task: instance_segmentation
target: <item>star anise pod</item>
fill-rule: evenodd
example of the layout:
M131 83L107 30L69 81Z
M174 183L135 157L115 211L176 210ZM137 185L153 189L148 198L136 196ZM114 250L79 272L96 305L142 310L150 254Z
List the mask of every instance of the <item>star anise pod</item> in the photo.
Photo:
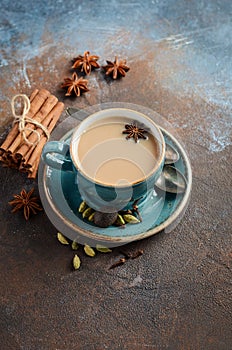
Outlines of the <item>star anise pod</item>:
M129 66L126 65L126 60L118 60L117 56L116 55L114 62L113 62L106 60L107 64L108 65L103 66L104 71L105 69L106 75L112 75L113 79L116 79L120 77L120 76L125 77L127 71L128 72L130 70Z
M143 127L143 124L139 125L137 121L133 121L131 124L127 124L125 125L125 129L122 133L127 135L126 139L134 138L135 142L137 143L139 138L143 139L147 139L147 137L143 134L148 133L148 129Z
M39 198L35 196L32 197L33 191L34 193L34 188L32 188L28 193L24 188L20 193L20 194L13 195L14 199L8 203L13 206L12 213L13 213L21 209L23 209L25 219L28 220L30 216L31 212L36 215L37 211L41 211L43 210L41 206L39 204Z
M97 61L99 58L99 56L95 55L90 55L90 53L89 51L85 51L83 56L81 55L77 56L79 57L74 58L74 62L72 68L81 68L81 72L83 72L84 71L88 76L91 72L91 69L94 68L100 68L100 66L97 62Z
M63 88L68 88L67 93L66 92L65 96L71 96L73 92L75 93L77 97L79 97L81 93L84 93L90 90L87 88L88 80L87 80L82 77L78 77L77 73L75 71L72 75L72 78L66 78L64 79L64 83L60 86Z

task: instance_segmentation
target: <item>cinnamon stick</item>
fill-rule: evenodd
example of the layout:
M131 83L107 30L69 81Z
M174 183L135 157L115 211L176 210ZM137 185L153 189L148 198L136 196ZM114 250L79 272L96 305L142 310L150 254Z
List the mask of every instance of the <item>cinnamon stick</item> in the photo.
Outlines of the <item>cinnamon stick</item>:
M49 133L51 133L59 118L61 113L62 113L64 107L64 103L58 102L55 106L50 112L44 119L42 123L42 125L46 127ZM31 155L34 151L35 150L40 149L36 146L32 147L31 147L25 155L23 155L24 159L24 162L27 163L27 167L29 164L33 164L34 158L35 157L31 157ZM44 145L44 141L46 142L46 138L45 136L45 140L42 139L43 134L43 130L41 129L37 129L38 134L39 132L40 138L40 143ZM33 133L29 139L29 141L34 142L38 139L37 138L35 134L33 138ZM30 156L32 160L29 161Z
M33 171L28 173L28 178L35 179L37 174L38 169L40 161L40 158L38 157L35 162Z
M41 154L44 146L47 141L47 138L44 136L42 136L38 145L35 147L31 156L27 162L27 165L31 165L32 169L32 174L36 168L36 172L37 171L39 163L39 161L37 165L36 160L36 159L40 159ZM47 127L49 132L51 133L55 126L64 108L64 104L62 102L58 102L57 104L49 114L47 117L48 120L50 120L49 124ZM40 133L39 129L38 132Z
M57 103L59 101L58 100L55 96L51 95L50 95L44 103L39 112L35 115L33 119L37 121L43 125L43 126L47 126L45 121L45 124L43 120L47 118L46 117ZM23 157L31 147L32 145L24 142L18 149L16 153L17 154L22 156ZM37 138L38 138L37 134L32 132L26 131L26 135L29 142L33 144L37 142ZM34 130L37 127L29 122L26 126ZM40 130L43 134L43 129L38 128L37 133L38 131L41 135Z
M3 164L4 167L17 168L18 166L18 161L14 160L11 154L9 154L5 153L5 155L4 153L2 157L1 155L1 160Z
M33 115L38 112L46 98L50 95L49 91L43 89L39 91L37 89L31 94L30 98L31 106L28 115L31 118L33 118ZM18 124L16 122L12 128L8 135L6 139L3 143L0 148L2 151L6 151L15 140L15 138L19 136L18 128Z
M30 98L30 102L31 104L34 98L37 94L39 91L38 89L35 89L30 96L29 100Z
M40 110L50 94L50 92L46 90L40 90L38 94L36 95L32 101L31 107L27 115L28 118L32 118L34 119L36 114L38 113L40 117ZM9 151L13 153L21 143L22 141L22 137L20 133L15 139L8 149ZM35 129L35 126L32 124L27 122L26 127L33 129ZM30 132L26 130L25 133L26 137L28 136ZM18 126L17 123L16 126Z
M25 126L25 128L29 128L33 130L29 130L25 129L24 132L29 143L26 143L18 129L18 122L13 126L6 139L0 147L0 160L4 166L18 169L22 172L27 172L29 178L35 178L37 174L41 153L44 146L47 141L47 136L42 128L32 123L28 122ZM26 116L40 123L50 133L51 133L57 122L64 108L64 104L58 101L58 99L48 91L44 89L41 90L35 89L30 96L30 109ZM36 133L32 131L36 129ZM38 138L39 134L39 141L37 144Z

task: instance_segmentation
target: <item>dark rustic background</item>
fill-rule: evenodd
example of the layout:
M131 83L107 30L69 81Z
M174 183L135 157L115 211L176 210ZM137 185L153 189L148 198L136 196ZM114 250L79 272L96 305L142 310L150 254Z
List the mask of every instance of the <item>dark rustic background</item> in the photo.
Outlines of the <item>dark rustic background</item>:
M191 201L183 220L171 233L163 232L150 238L124 247L124 251L133 252L143 248L144 253L141 257L113 270L108 269L121 255L119 247L109 255L99 254L92 259L80 252L82 263L80 271L72 272L71 261L74 252L56 241L56 230L43 212L26 222L20 213L12 215L8 201L23 188L37 187L38 183L11 169L0 168L0 233L1 255L0 328L1 350L46 350L107 349L230 350L232 346L231 321L231 260L232 256L231 243L231 158L232 60L232 2L228 0L196 1L175 0L153 1L50 1L13 1L1 0L0 57L0 124L1 142L5 137L11 123L10 99L17 93L29 94L36 88L47 88L68 106L84 107L103 102L122 101L144 105L161 114L173 127L185 144L192 164L193 182ZM60 86L64 78L70 75L71 59L87 50L99 55L101 65L106 59L113 60L115 55L126 59L132 69L123 80L112 82L105 80L102 72L94 72L89 78L90 92L77 99L65 98Z

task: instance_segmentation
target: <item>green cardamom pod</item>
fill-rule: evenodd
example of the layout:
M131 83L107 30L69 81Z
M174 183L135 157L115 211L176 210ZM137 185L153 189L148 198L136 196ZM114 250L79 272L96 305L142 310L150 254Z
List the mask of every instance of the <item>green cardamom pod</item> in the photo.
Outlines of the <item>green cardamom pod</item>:
M94 212L91 214L90 215L88 218L88 221L93 222L94 218L94 216L95 212Z
M75 255L73 259L73 266L75 270L79 269L81 264L80 257L79 259L78 255Z
M125 220L124 220L122 215L118 214L117 213L117 218L114 224L117 226L120 226L125 225Z
M63 236L63 233L62 235L59 231L57 234L57 238L60 243L65 245L69 245L69 243L67 239Z
M125 214L124 216L123 214L123 219L128 223L132 224L136 224L140 222L140 220L139 220L134 216L130 214Z
M78 248L78 243L75 241L73 241L72 244L72 246L71 246L73 250L77 250Z
M91 208L87 208L87 210L86 208L82 214L83 219L84 218L88 218L93 212L93 209Z
M87 255L91 257L94 257L95 256L95 252L90 246L86 244L84 247L84 250L86 254Z
M78 209L78 210L80 213L84 212L87 207L87 205L85 201L82 201Z
M113 251L107 247L99 245L98 243L96 246L96 250L102 253L109 253Z

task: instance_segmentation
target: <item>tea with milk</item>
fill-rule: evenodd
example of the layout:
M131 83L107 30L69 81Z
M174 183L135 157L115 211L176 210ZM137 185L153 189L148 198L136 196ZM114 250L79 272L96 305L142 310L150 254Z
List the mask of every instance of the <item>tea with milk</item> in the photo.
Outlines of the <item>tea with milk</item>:
M125 122L125 118L114 116L102 121L93 123L90 128L83 132L79 139L74 152L79 160L81 165L80 169L83 173L96 182L111 186L118 185L124 185L133 184L140 181L150 173L156 165L159 157L160 149L160 145L154 136L149 132L145 134L146 139L139 139L136 143L134 138L126 139L126 135L122 133L125 128L125 124L129 124L127 119Z

